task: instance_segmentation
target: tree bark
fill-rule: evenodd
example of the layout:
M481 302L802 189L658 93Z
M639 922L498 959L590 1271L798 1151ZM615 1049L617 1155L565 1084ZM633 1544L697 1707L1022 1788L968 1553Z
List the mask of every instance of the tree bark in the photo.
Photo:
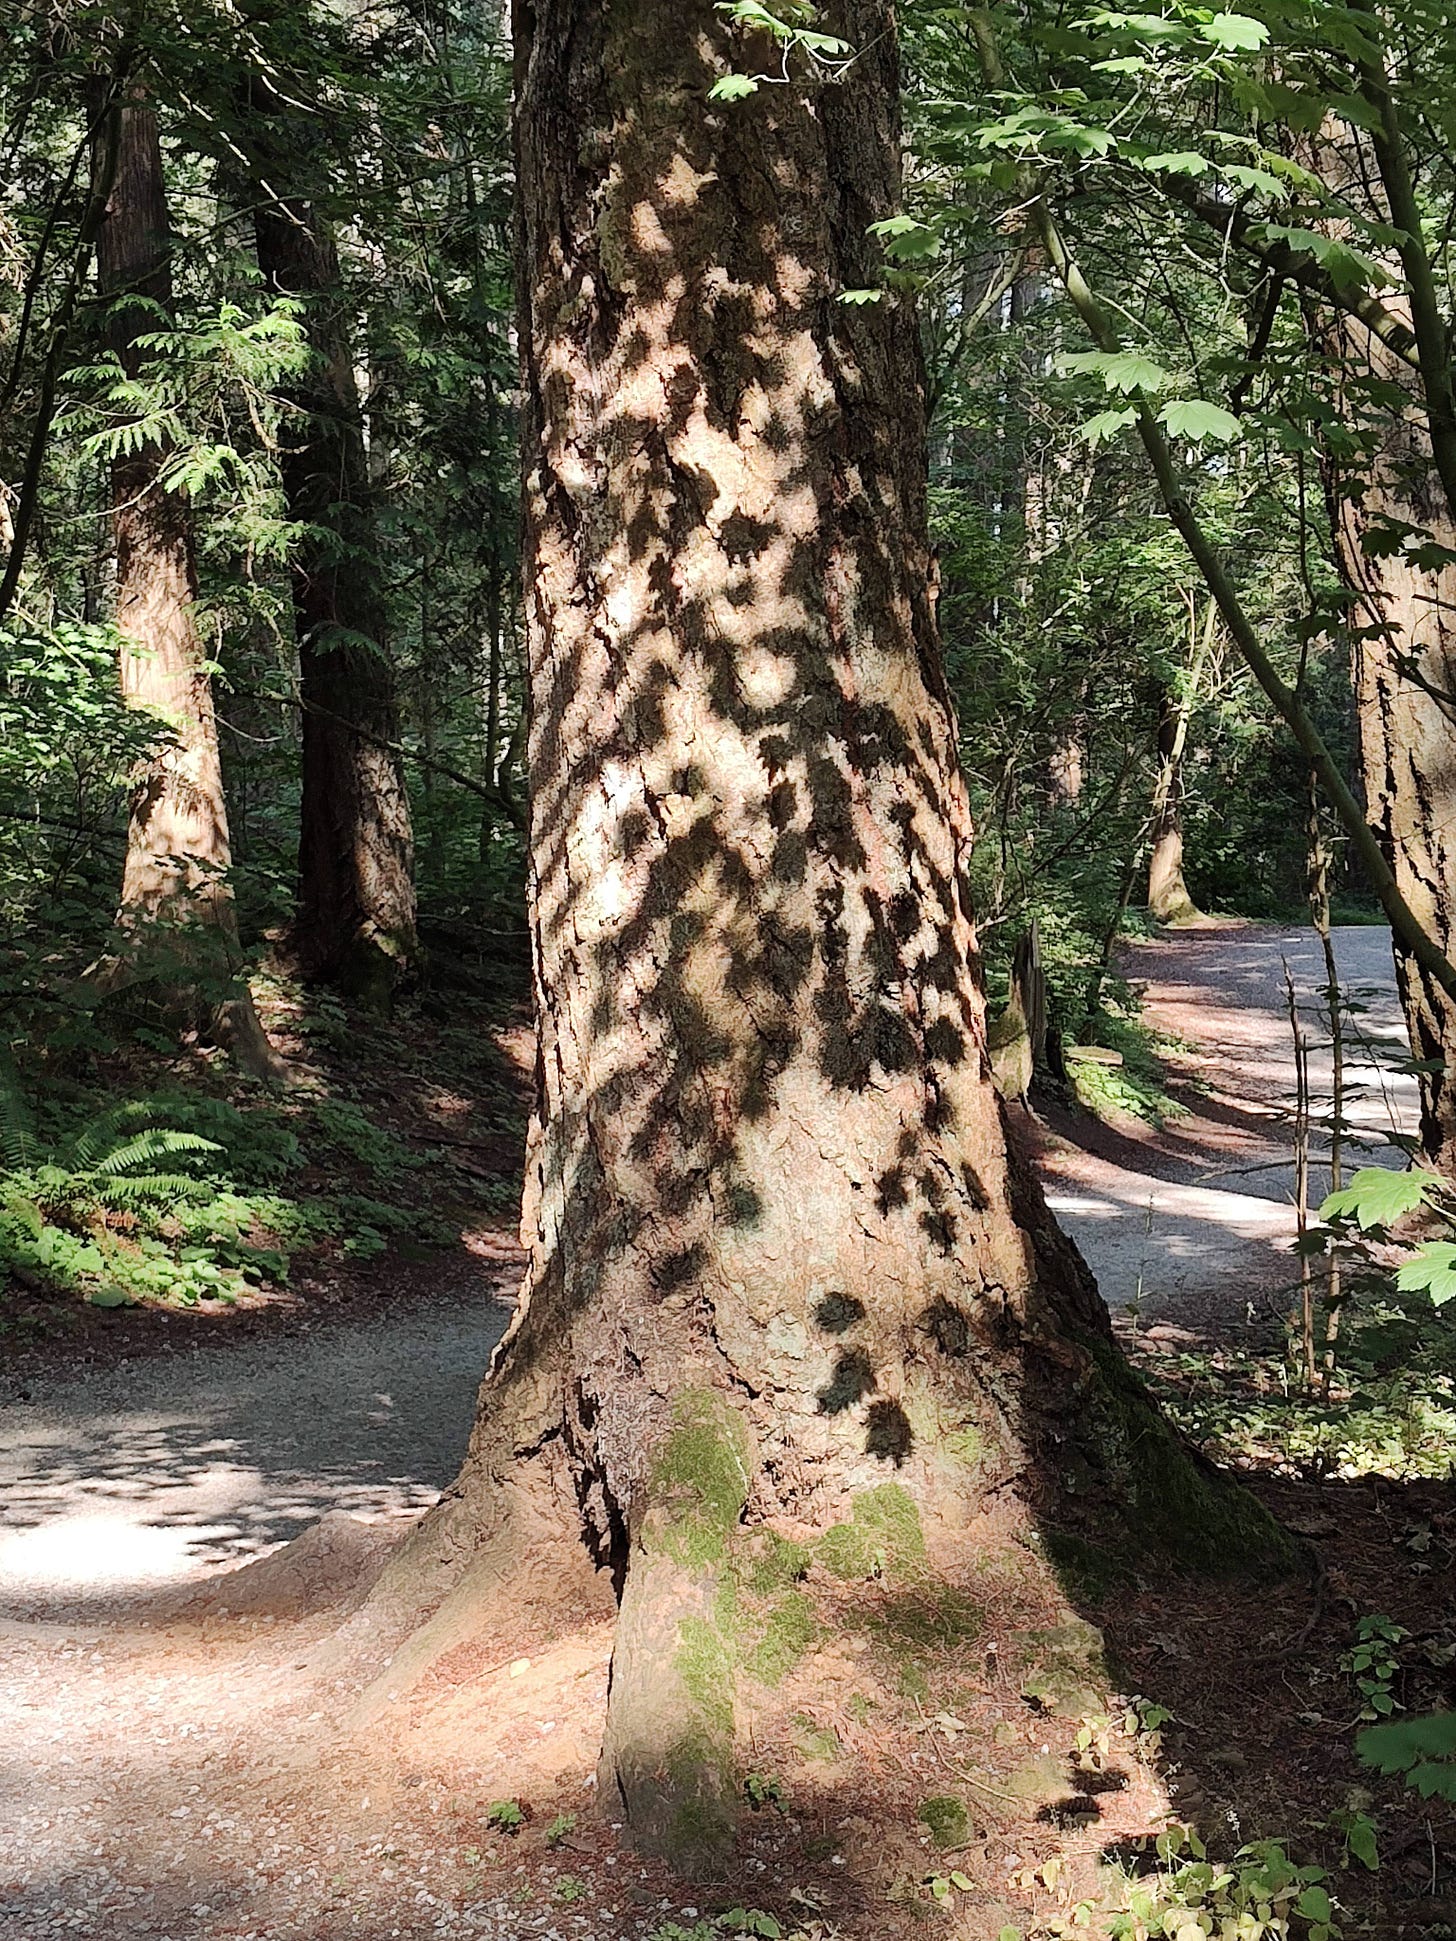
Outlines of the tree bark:
M393 670L386 649L386 612L369 475L336 249L325 222L305 200L286 197L260 206L255 223L259 266L270 290L302 299L313 364L291 394L300 418L286 433L280 466L289 518L306 528L292 571L301 681L302 769L298 907L292 936L305 977L338 985L364 1003L387 1007L395 990L419 973L411 818L403 770L396 752L398 717ZM287 171L286 142L262 142L270 178Z
M1347 588L1361 769L1368 816L1407 903L1448 959L1456 948L1456 568L1456 521L1434 463L1426 403L1419 374L1357 316L1343 310L1319 318L1314 338L1333 375L1338 419L1357 436L1322 452L1336 563ZM1456 1173L1456 1001L1395 937L1395 968L1414 1059L1420 1061L1421 1143L1426 1161L1447 1175ZM1335 192L1367 205L1372 218L1389 219L1358 137L1332 118L1304 156ZM1383 310L1410 336L1410 298L1399 288L1383 293ZM1449 556L1422 566L1410 554L1425 538Z
M516 8L526 574L531 711L531 890L539 1048L522 1225L530 1259L518 1310L487 1382L466 1469L381 1592L383 1599L446 1592L440 1610L389 1670L389 1686L520 1599L539 1610L588 1555L620 1597L600 1787L640 1842L693 1872L719 1864L734 1827L736 1716L761 1599L754 1560L792 1536L854 1603L877 1572L916 1567L926 1596L955 1595L978 1507L1021 1499L1065 1527L1114 1528L1131 1554L1171 1542L1226 1559L1269 1530L1174 1442L1117 1356L1092 1279L1009 1151L991 1081L967 877L972 835L929 596L920 364L910 304L841 305L836 294L879 281L869 224L894 212L899 174L894 16L886 0L846 0L823 15L860 53L842 83L802 75L732 104L707 99L723 71L775 67L772 46L738 39L706 0L546 0Z
M1456 943L1456 574L1450 565L1426 571L1399 553L1371 556L1364 543L1382 516L1424 529L1440 547L1456 550L1456 530L1441 496L1432 490L1428 443L1414 416L1393 423L1357 484L1345 467L1334 467L1332 522L1338 564L1351 594L1352 653L1362 775L1368 812L1401 889L1423 926L1449 957ZM1456 1003L1395 940L1395 966L1414 1059L1422 1061L1420 1140L1426 1160L1446 1174L1456 1173ZM1401 381L1394 360L1369 338L1362 352L1387 383Z
M1155 783L1149 833L1148 905L1150 914L1159 923L1175 926L1195 919L1198 913L1186 883L1183 864L1183 756L1188 710L1175 695L1166 692L1160 697L1157 732L1158 773Z
M197 584L187 507L160 482L169 453L149 442L114 459L111 469L121 687L127 701L164 719L172 736L137 776L131 809L118 920L131 946L107 974L113 986L160 970L169 1005L196 1022L210 1014L214 1031L248 1069L275 1078L286 1070L264 1035L245 982L229 874L231 856L210 671L195 619ZM137 92L121 110L112 186L97 241L98 284L110 303L107 335L129 378L142 374L147 358L139 338L171 317L170 230L156 117Z
M1183 767L1190 719L1205 665L1212 651L1217 617L1216 603L1209 599L1201 632L1197 627L1195 602L1189 593L1189 658L1184 683L1164 688L1159 700L1156 744L1158 763L1149 823L1148 909L1156 921L1172 926L1197 922L1200 916L1187 885L1184 872Z

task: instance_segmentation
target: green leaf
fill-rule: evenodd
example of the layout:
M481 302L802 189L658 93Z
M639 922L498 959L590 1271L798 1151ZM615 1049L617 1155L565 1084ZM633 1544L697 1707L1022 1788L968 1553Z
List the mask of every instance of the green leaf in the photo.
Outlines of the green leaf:
M87 1297L87 1303L95 1308L111 1309L132 1305L131 1296L123 1289L113 1284L108 1284L91 1290Z
M1378 1849L1375 1830L1372 1824L1362 1816L1354 1819L1346 1830L1346 1842L1351 1853L1369 1871L1379 1871Z
M1238 419L1223 409L1203 399L1170 400L1159 413L1159 421L1173 436L1196 444L1208 440L1225 444L1238 437L1242 431Z
M1370 1727L1357 1735L1356 1748L1361 1761L1384 1775L1405 1775L1407 1785L1427 1798L1456 1799L1456 1713L1449 1712L1387 1722Z
M1396 1286L1402 1292L1428 1292L1433 1306L1440 1308L1456 1296L1456 1242L1430 1242L1419 1248L1414 1255L1401 1266L1396 1276Z
M1135 423L1137 414L1134 408L1118 409L1098 414L1081 427L1080 436L1094 448L1105 442L1109 442L1123 429Z
M1232 182L1247 191L1264 195L1273 200L1283 202L1289 199L1288 185L1277 176L1262 168L1239 164L1224 164L1221 172Z
M1208 171L1212 165L1206 157L1194 151L1172 151L1148 156L1141 161L1140 166L1150 172L1179 175L1198 176Z
M1090 24L1128 33L1137 39L1152 43L1185 43L1193 37L1190 28L1165 16L1144 14L1132 14L1099 9L1090 16Z
M1416 1167L1402 1173L1378 1167L1361 1168L1345 1187L1327 1197L1318 1211L1322 1220L1351 1219L1363 1230L1378 1226L1387 1226L1422 1205L1430 1203L1432 1194L1440 1190L1441 1181L1430 1173Z
M857 307L862 307L880 302L885 294L882 289L867 288L845 290L840 293L837 299L840 303Z
M1106 390L1128 395L1138 391L1155 392L1166 388L1171 381L1169 373L1142 353L1127 350L1119 352L1096 352L1065 355L1059 361L1060 370L1068 374L1084 373L1101 377Z
M758 92L759 82L752 77L744 74L731 73L719 78L709 90L708 99L712 101L733 102Z
M1269 39L1269 29L1263 22L1241 14L1219 13L1200 29L1202 37L1225 51L1255 51Z
M1304 1887L1295 1904L1296 1909L1305 1919L1313 1922L1326 1923L1332 1919L1333 1910L1329 1894L1323 1887L1313 1884Z
M1340 288L1389 285L1393 280L1389 273L1375 260L1347 243L1302 226L1262 223L1259 230L1269 241L1283 241L1295 255L1310 255Z
M869 233L877 236L883 241L887 255L895 261L913 261L931 259L940 253L941 241L938 231L929 225L902 213L869 225Z

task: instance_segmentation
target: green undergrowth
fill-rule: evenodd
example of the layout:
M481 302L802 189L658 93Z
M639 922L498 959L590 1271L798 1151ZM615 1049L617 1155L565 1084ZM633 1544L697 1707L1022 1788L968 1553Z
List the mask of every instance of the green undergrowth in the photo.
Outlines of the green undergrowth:
M1381 1301L1349 1318L1342 1341L1341 1362L1327 1396L1303 1386L1285 1348L1183 1349L1172 1353L1143 1348L1139 1360L1168 1417L1219 1460L1267 1468L1308 1479L1382 1476L1397 1480L1450 1478L1456 1458L1456 1329L1444 1311L1433 1312L1413 1300L1407 1307Z
M347 1258L366 1259L384 1251L392 1237L407 1235L420 1244L447 1245L455 1236L448 1223L403 1203L402 1186L423 1160L400 1147L356 1106L326 1098L240 1109L221 1098L158 1092L98 1110L89 1098L55 1101L36 1116L11 1081L0 1088L4 1170L0 1174L0 1265L36 1290L81 1297L96 1307L155 1301L182 1306L235 1300L250 1288L287 1285L295 1254L329 1245ZM362 1192L342 1176L329 1185L306 1183L306 1174L333 1160L380 1189Z
M1068 1078L1080 1106L1096 1115L1127 1114L1157 1128L1188 1115L1188 1109L1168 1093L1166 1058L1176 1045L1151 1029L1138 1014L1135 1001L1131 997L1106 1003L1088 1034L1088 1043L1120 1055L1121 1065L1110 1065L1068 1054Z

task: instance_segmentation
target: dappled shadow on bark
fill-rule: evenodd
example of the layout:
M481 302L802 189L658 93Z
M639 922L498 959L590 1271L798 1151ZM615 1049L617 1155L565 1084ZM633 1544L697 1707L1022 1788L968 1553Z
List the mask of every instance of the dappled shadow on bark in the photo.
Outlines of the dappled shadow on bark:
M706 102L730 46L705 7L699 37L663 36L650 7L565 37L550 8L537 15L521 129L529 335L527 526L532 548L532 852L541 1026L541 1108L530 1158L527 1218L537 1234L528 1297L501 1372L520 1383L580 1318L587 1367L624 1331L633 1375L597 1399L619 1413L631 1387L648 1414L683 1381L683 1351L732 1380L782 1386L838 1427L832 1455L867 1477L912 1455L915 1434L900 1402L908 1368L935 1348L923 1316L939 1301L982 1340L1025 1339L1037 1281L1008 1202L1002 1133L986 1065L979 964L964 884L970 833L927 591L922 432L913 314L894 298L858 308L835 299L880 281L870 223L893 210L893 53L880 47L848 83L772 92L728 108ZM809 1317L826 1303L862 1310L834 1373ZM587 99L602 113L573 161L550 147L564 104ZM844 25L873 43L881 9L849 7ZM1082 1276L1060 1292L1100 1326ZM775 1319L804 1338L793 1356L772 1347Z
M703 1861L733 1814L731 1652L717 1596L744 1532L832 1532L855 1559L917 1527L927 1548L1006 1498L1090 1529L1116 1507L1128 1542L1209 1554L1238 1519L1161 1428L1116 1353L1093 1283L1007 1146L986 1056L981 970L966 888L971 832L929 593L920 371L910 304L840 302L881 280L871 227L898 198L895 58L888 8L853 0L833 11L861 54L840 83L812 79L723 105L708 96L734 49L713 7L611 6L589 16L560 0L518 20L532 800L530 834L539 1049L523 1223L530 1259L520 1308L486 1389L470 1462L425 1542L473 1587L434 1634L454 1638L525 1553L538 1573L544 1525L609 1573L623 1600L604 1773L640 1836ZM501 1556L478 1562L477 1537L517 1523ZM390 1587L415 1596L422 1546Z

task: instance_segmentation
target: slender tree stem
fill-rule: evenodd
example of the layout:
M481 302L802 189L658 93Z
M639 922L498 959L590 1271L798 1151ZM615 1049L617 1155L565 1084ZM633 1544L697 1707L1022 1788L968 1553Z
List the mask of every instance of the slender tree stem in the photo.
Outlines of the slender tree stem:
M38 498L62 366L70 341L72 320L79 291L85 279L115 181L120 146L122 97L127 63L121 59L109 82L96 125L97 158L87 202L78 232L68 282L53 317L13 523L10 548L0 589L0 623L8 616L18 593Z
M1393 871L1354 794L1299 697L1280 676L1248 616L1219 555L1184 493L1169 445L1149 402L1137 399L1137 430L1151 465L1169 518L1182 536L1231 636L1258 684L1290 730L1340 820L1400 944L1449 995L1456 999L1456 968L1422 925L1401 891ZM1111 353L1122 349L1121 337L1072 255L1042 192L1031 190L1026 211L1075 310L1098 348ZM973 8L968 16L988 85L999 90L1007 85L992 20L984 8Z

